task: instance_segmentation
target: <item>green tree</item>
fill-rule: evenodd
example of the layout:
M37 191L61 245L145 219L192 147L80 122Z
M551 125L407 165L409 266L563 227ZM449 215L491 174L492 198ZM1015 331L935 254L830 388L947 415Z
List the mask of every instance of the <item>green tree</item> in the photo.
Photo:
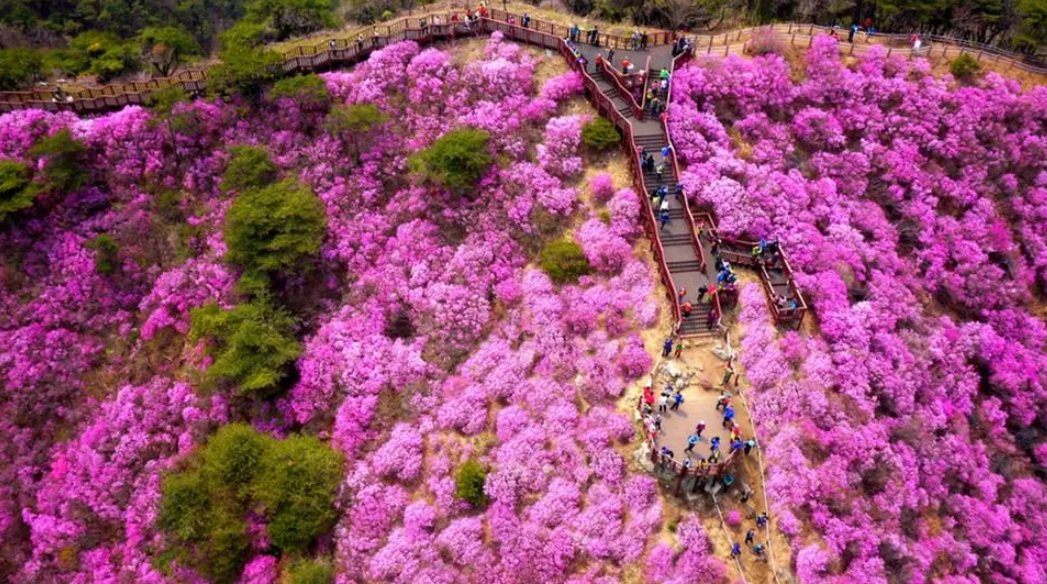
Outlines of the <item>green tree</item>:
M1018 0L1018 12L1020 16L1020 23L1018 27L1018 42L1030 47L1037 47L1042 48L1047 46L1047 0Z
M100 274L111 274L115 272L119 269L120 265L118 257L120 246L113 238L106 234L100 234L86 244L87 248L95 251L95 264L96 272Z
M41 190L31 181L33 175L26 164L11 160L0 161L0 223L8 216L32 206L36 197Z
M230 148L231 157L223 176L222 185L222 190L241 192L264 187L273 183L278 175L278 169L272 161L267 149L261 146L241 145L236 145Z
M247 20L251 22L264 23L274 30L279 41L292 36L300 35L324 28L330 28L335 26L334 9L337 3L333 0L252 0L247 6Z
M229 97L239 95L254 99L261 95L263 87L278 76L283 61L282 57L273 51L262 48L251 48L240 46L235 46L224 50L218 55L222 62L209 70L207 90L212 96Z
M9 49L0 49L0 90L14 90L21 89L33 82L43 70L43 57L41 52L33 49L13 48Z
M583 125L582 132L582 141L589 147L599 151L605 150L617 145L621 142L621 136L615 126L607 118L597 117Z
M292 436L284 440L275 442L265 451L252 492L255 500L261 503L269 520L267 531L274 545L286 552L301 553L321 535L332 527L338 515L334 503L343 476L345 460L341 455L312 436Z
M245 48L253 48L261 46L275 39L273 31L264 24L244 21L240 21L219 35L221 46L223 50L227 50L238 47Z
M153 123L163 124L168 132L169 146L175 157L177 166L181 166L181 159L176 136L176 121L179 117L173 112L178 104L187 102L191 99L189 95L181 86L171 85L147 95L145 99L145 104L154 114Z
M293 333L294 321L286 311L275 307L264 297L240 304L226 311L215 304L207 304L192 311L190 338L194 343L204 337L210 339L207 350L214 360L206 374L209 381L227 379L236 382L240 394L266 397L280 388L280 384L288 378L290 367L303 350Z
M153 65L161 76L169 76L186 58L200 53L200 48L195 39L184 29L174 26L150 27L144 29L139 33L138 38L142 51L149 63Z
M116 77L137 70L139 63L139 50L136 43L123 40L116 34L94 30L89 30L78 35L72 39L68 51L60 52L59 68L71 74L89 73L97 76L99 81L106 82Z
M476 508L481 509L487 505L487 498L484 492L484 487L488 471L483 465L470 458L458 468L455 476L456 486L455 495L460 499L466 500Z
M450 131L438 139L427 149L412 156L410 160L411 168L429 180L448 189L459 190L475 184L493 161L488 149L489 133L473 128L463 128Z
M263 273L283 273L302 269L302 261L318 252L322 243L326 226L325 207L309 188L291 178L259 189L251 189L238 193L226 215L225 241L228 247L227 260L244 268L246 272Z
M87 150L85 146L74 138L68 128L63 128L57 132L41 139L28 152L36 160L45 159L42 173L48 189L55 192L67 193L82 189L87 183L88 174L84 166L84 160Z
M547 244L542 250L539 257L540 266L550 277L553 281L560 284L577 282L580 277L591 272L591 267L582 248L578 243L568 240L558 240Z
M375 105L367 103L340 105L333 107L325 120L325 128L332 134L337 136L344 142L348 143L358 164L360 161L360 156L368 143L374 129L385 122L388 116L380 111Z
M326 561L302 559L291 564L287 572L287 577L285 581L289 584L332 584L334 581L334 569L330 562Z
M161 501L156 525L168 535L168 549L161 551L158 563L162 566L172 560L197 569L220 584L232 583L239 577L251 551L245 518L247 511L262 515L274 544L282 551L299 553L331 528L336 517L335 500L344 473L345 461L342 455L314 437L293 436L280 441L245 424L230 424L221 428L178 469L164 477L161 486ZM290 581L299 584L330 581L321 579L330 565L325 562L308 562L313 566L299 566L300 560L289 569Z

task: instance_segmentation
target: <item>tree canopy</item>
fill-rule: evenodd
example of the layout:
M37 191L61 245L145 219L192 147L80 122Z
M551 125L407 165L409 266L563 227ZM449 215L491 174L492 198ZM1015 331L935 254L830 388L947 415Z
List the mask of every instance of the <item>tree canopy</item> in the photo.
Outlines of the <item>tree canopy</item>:
M488 150L489 136L487 132L473 128L461 128L447 133L440 137L427 149L412 156L410 161L412 169L419 173L428 180L446 188L454 190L462 189L475 183L491 164L492 158Z

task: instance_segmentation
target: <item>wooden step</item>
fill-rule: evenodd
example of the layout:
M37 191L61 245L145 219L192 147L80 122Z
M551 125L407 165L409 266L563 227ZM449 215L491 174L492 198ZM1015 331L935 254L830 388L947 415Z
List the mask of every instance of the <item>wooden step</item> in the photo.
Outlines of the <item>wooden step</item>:
M665 234L660 236L659 238L663 246L687 245L691 245L692 241L689 234L683 233L685 234Z
M692 272L697 271L701 271L702 269L700 262L696 259L694 260L686 260L682 261L666 262L667 267L671 273Z

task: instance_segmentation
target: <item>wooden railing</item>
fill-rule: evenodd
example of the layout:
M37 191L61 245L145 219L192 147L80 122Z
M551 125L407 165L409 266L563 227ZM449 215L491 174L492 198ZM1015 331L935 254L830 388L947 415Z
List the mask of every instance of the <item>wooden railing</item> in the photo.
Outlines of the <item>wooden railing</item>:
M626 101L632 111L634 116L638 119L642 119L643 113L642 106L636 102L634 95L623 83L617 71L609 65L609 63L598 55L596 64L604 74L604 77L609 80L619 96Z
M158 77L148 81L111 84L99 87L67 89L63 94L73 101L54 101L52 88L0 92L0 113L21 109L63 110L92 113L144 102L149 93L175 85L191 93L202 91L206 85L207 71L202 69L187 69L169 77ZM312 45L301 45L280 53L284 60L283 71L311 70L321 66L333 66L357 61L374 47L406 39L417 40L452 37L472 33L463 21L453 26L450 12L440 15L444 23L438 26L430 25L423 29L420 25L421 17L410 17L372 27L359 49L355 36L327 38ZM979 60L988 59L1007 66L1039 74L1047 74L1047 66L1027 63L1028 56L969 41L936 35L919 35L927 43L916 52L908 44L908 34L858 33L855 44L841 40L841 50L849 54L866 52L875 46L886 46L888 54L939 56L971 54ZM759 26L706 35L692 35L697 53L726 56L731 53L744 53L752 34ZM812 46L814 34L828 33L830 28L808 24L781 23L771 26L794 46ZM560 38L567 38L568 27L532 18L528 29ZM631 38L600 33L600 46L624 49L631 45ZM649 32L649 46L669 44L675 39L675 33L664 31ZM484 21L496 20L505 21L510 13L492 8ZM838 28L837 35L846 38L847 30ZM519 23L523 15L513 14ZM870 42L870 39L887 41L884 43Z

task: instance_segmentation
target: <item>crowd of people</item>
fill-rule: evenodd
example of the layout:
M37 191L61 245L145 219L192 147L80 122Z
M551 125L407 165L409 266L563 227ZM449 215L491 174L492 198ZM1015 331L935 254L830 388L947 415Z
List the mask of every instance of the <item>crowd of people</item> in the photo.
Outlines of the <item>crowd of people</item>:
M766 559L766 548L764 544L756 543L756 530L751 528L746 531L744 544L760 559ZM769 520L768 514L764 512L757 516L755 523L757 529L765 529ZM738 558L742 553L742 544L738 542L734 542L732 546L731 553L732 558Z

